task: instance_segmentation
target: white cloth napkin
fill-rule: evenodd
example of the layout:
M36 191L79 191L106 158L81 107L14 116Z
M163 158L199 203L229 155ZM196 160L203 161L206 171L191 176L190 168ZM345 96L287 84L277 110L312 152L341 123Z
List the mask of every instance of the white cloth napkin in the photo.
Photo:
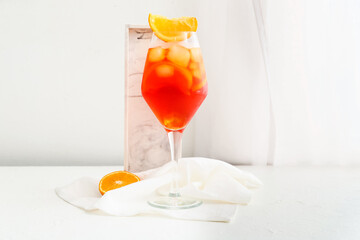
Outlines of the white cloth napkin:
M203 204L195 208L180 210L172 210L160 209L152 207L147 204L147 200L155 195L163 195L167 194L172 177L173 163L166 164L162 167L138 173L135 173L143 180L114 190L108 191L103 197L98 190L98 183L100 179L88 177L83 177L68 185L56 189L57 195L67 202L86 211L99 210L111 215L124 216L131 216L145 214L165 215L173 218L206 221L216 221L229 222L234 216L236 212L238 204L249 204L252 194L251 189L259 188L262 184L260 180L250 173L241 170L233 166L222 161L204 158L184 158L179 160L180 185L180 195L203 200Z

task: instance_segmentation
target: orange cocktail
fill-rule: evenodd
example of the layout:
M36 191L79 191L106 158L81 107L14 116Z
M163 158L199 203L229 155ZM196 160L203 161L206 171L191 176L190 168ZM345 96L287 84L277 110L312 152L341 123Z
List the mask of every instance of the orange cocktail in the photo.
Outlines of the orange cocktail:
M202 57L196 33L197 27L197 19L193 17L185 17L170 19L163 16L149 14L149 24L153 32L152 40L148 51L144 70L141 89L143 97L159 121L164 127L168 134L171 154L171 160L175 163L174 170L173 179L169 193L167 197L158 197L148 200L149 204L154 207L170 209L183 209L197 207L203 202L200 200L181 196L179 189L179 180L178 161L181 157L182 135L185 128L192 118L199 107L207 96L207 81Z
M207 82L200 47L189 47L184 44L175 43L165 44L160 44L160 46L149 48L148 52L143 76L142 89L142 95L160 122L168 131L171 130L183 131L207 95Z

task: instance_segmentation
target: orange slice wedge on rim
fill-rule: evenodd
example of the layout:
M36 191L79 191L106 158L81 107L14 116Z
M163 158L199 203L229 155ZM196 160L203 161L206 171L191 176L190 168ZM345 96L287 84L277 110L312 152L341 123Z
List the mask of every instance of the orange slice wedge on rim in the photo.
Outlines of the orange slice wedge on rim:
M140 181L140 178L134 174L131 173L126 171L116 171L110 173L106 175L100 180L99 185L99 190L102 195L103 195L108 191L115 189Z
M150 14L148 19L150 27L157 37L162 40L166 42L182 41L186 39L191 37L191 32L196 32L197 28L197 19L194 17L184 17L169 19L163 16Z

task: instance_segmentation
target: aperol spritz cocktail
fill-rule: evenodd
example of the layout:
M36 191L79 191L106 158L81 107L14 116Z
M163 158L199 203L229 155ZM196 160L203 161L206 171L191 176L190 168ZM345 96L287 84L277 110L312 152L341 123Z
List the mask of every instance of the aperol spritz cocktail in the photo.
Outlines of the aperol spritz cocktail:
M142 87L142 93L144 98L160 122L167 131L183 131L207 95L207 82L200 47L188 47L175 42L169 45L161 44L155 47L149 48L144 71Z
M197 23L196 18L189 17L173 19L168 19L164 17L150 14L149 19L150 26L154 32L150 46L148 50L141 87L143 97L159 121L168 133L171 152L171 160L176 163L174 179L168 196L149 201L149 204L156 207L174 209L189 208L199 206L202 201L182 197L179 192L178 179L177 162L181 155L181 145L182 133L206 97L208 90L206 75L203 60L196 33Z

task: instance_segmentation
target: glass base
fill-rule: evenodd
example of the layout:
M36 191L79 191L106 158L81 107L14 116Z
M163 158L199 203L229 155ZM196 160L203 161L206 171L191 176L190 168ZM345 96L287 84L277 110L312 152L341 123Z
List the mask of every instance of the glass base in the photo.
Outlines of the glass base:
M174 196L169 196L167 197L160 197L154 198L148 201L148 204L153 207L165 209L187 209L197 207L201 205L202 201L194 199L178 196L172 197Z

